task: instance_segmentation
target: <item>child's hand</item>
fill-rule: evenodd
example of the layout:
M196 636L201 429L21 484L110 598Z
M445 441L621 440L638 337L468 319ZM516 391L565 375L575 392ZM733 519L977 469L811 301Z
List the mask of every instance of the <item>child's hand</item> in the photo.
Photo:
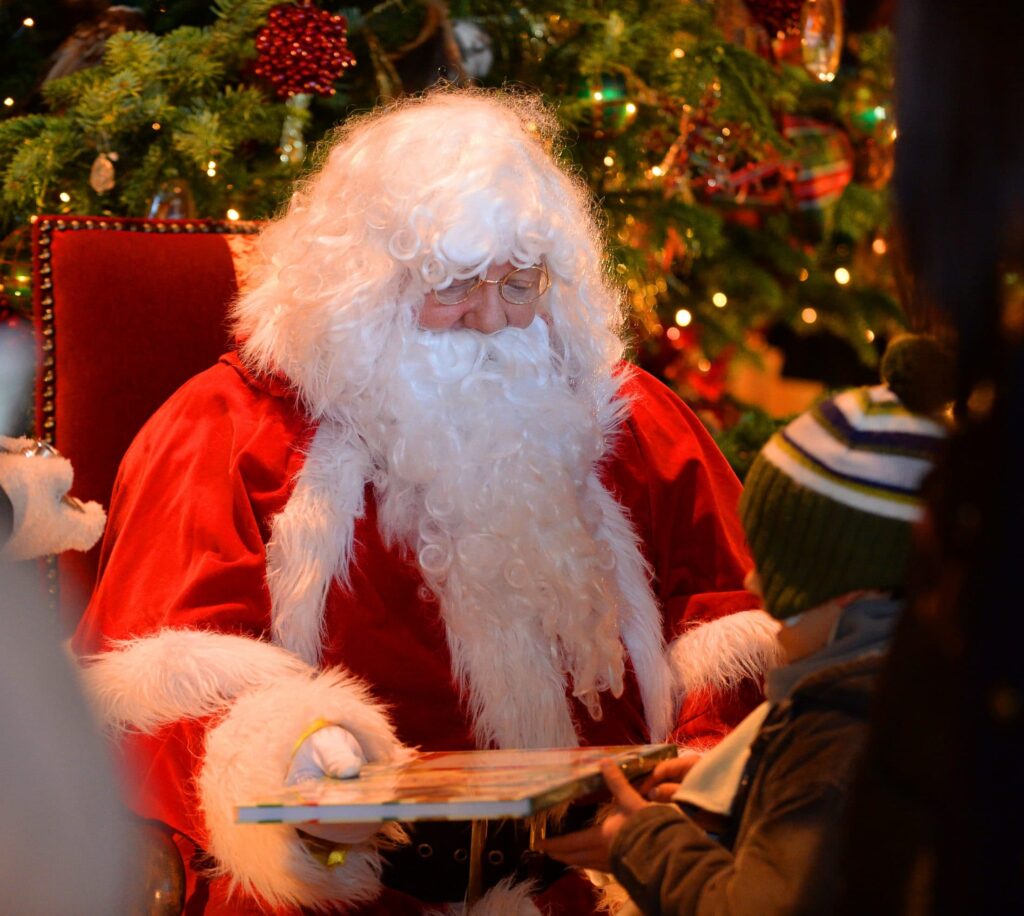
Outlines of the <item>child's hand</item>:
M538 849L551 857L572 865L606 872L610 870L610 851L614 840L628 817L637 811L650 805L630 784L616 765L610 761L603 761L601 767L605 781L616 802L610 814L599 824L580 832L547 839L538 843Z
M650 801L663 803L670 802L678 789L683 778L700 758L700 754L693 751L682 751L680 755L675 758L659 762L638 789L641 794Z

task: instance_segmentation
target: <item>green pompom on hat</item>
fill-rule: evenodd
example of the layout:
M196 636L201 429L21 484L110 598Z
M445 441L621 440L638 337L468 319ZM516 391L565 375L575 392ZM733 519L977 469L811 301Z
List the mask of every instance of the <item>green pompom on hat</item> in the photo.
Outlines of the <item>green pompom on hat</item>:
M775 434L761 451L748 473L740 505L740 515L761 582L766 609L775 617L786 618L852 591L863 589L890 590L904 585L913 524L924 515L920 486L936 460L946 434L946 425L934 416L909 410L888 384L845 391L815 406Z

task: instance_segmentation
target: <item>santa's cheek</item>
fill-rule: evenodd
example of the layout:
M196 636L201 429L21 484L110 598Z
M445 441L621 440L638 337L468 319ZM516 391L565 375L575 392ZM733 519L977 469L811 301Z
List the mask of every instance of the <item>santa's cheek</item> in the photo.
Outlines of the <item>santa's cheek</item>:
M523 305L511 306L506 309L506 315L509 325L518 328L524 329L530 326L534 320L537 314L536 308L532 304L528 305Z
M447 306L434 303L425 303L420 311L417 323L422 330L445 330L453 328L462 327L462 320L465 309L460 306Z

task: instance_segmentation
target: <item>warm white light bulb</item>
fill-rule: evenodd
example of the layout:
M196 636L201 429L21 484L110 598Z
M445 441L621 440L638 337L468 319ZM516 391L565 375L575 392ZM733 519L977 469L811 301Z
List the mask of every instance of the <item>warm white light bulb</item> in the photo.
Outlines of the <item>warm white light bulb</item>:
M845 285L849 283L851 279L850 273L845 267L840 267L835 270L834 275L837 283L841 285Z
M715 306L719 308L724 308L728 301L728 298L726 294L722 292L716 292L712 297L712 301Z
M687 327L692 321L692 313L686 309L679 309L675 315L675 323L681 327Z

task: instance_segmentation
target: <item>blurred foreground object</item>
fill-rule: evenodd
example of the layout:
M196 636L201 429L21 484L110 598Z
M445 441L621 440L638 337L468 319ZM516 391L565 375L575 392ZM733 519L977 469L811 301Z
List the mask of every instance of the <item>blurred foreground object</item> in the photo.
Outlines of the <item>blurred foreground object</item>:
M4 624L4 639L0 643L0 732L3 736L0 776L4 789L0 799L0 885L4 890L3 912L11 914L91 914L123 913L135 867L132 839L110 762L62 645L58 629L33 586L36 571L0 564L3 587L0 610Z
M921 531L908 604L880 690L872 739L850 815L845 913L984 913L1024 911L1022 879L1024 791L1020 762L1024 748L1024 670L1020 663L1021 629L1019 567L1024 498L1024 336L1010 301L1001 297L1003 271L1019 270L1024 257L1024 158L1021 154L1024 128L1014 115L1024 104L1020 67L1022 11L988 2L967 5L946 0L905 0L900 6L899 36L900 138L897 147L896 186L910 264L923 294L953 326L958 340L957 414L960 428L932 491L930 523Z

